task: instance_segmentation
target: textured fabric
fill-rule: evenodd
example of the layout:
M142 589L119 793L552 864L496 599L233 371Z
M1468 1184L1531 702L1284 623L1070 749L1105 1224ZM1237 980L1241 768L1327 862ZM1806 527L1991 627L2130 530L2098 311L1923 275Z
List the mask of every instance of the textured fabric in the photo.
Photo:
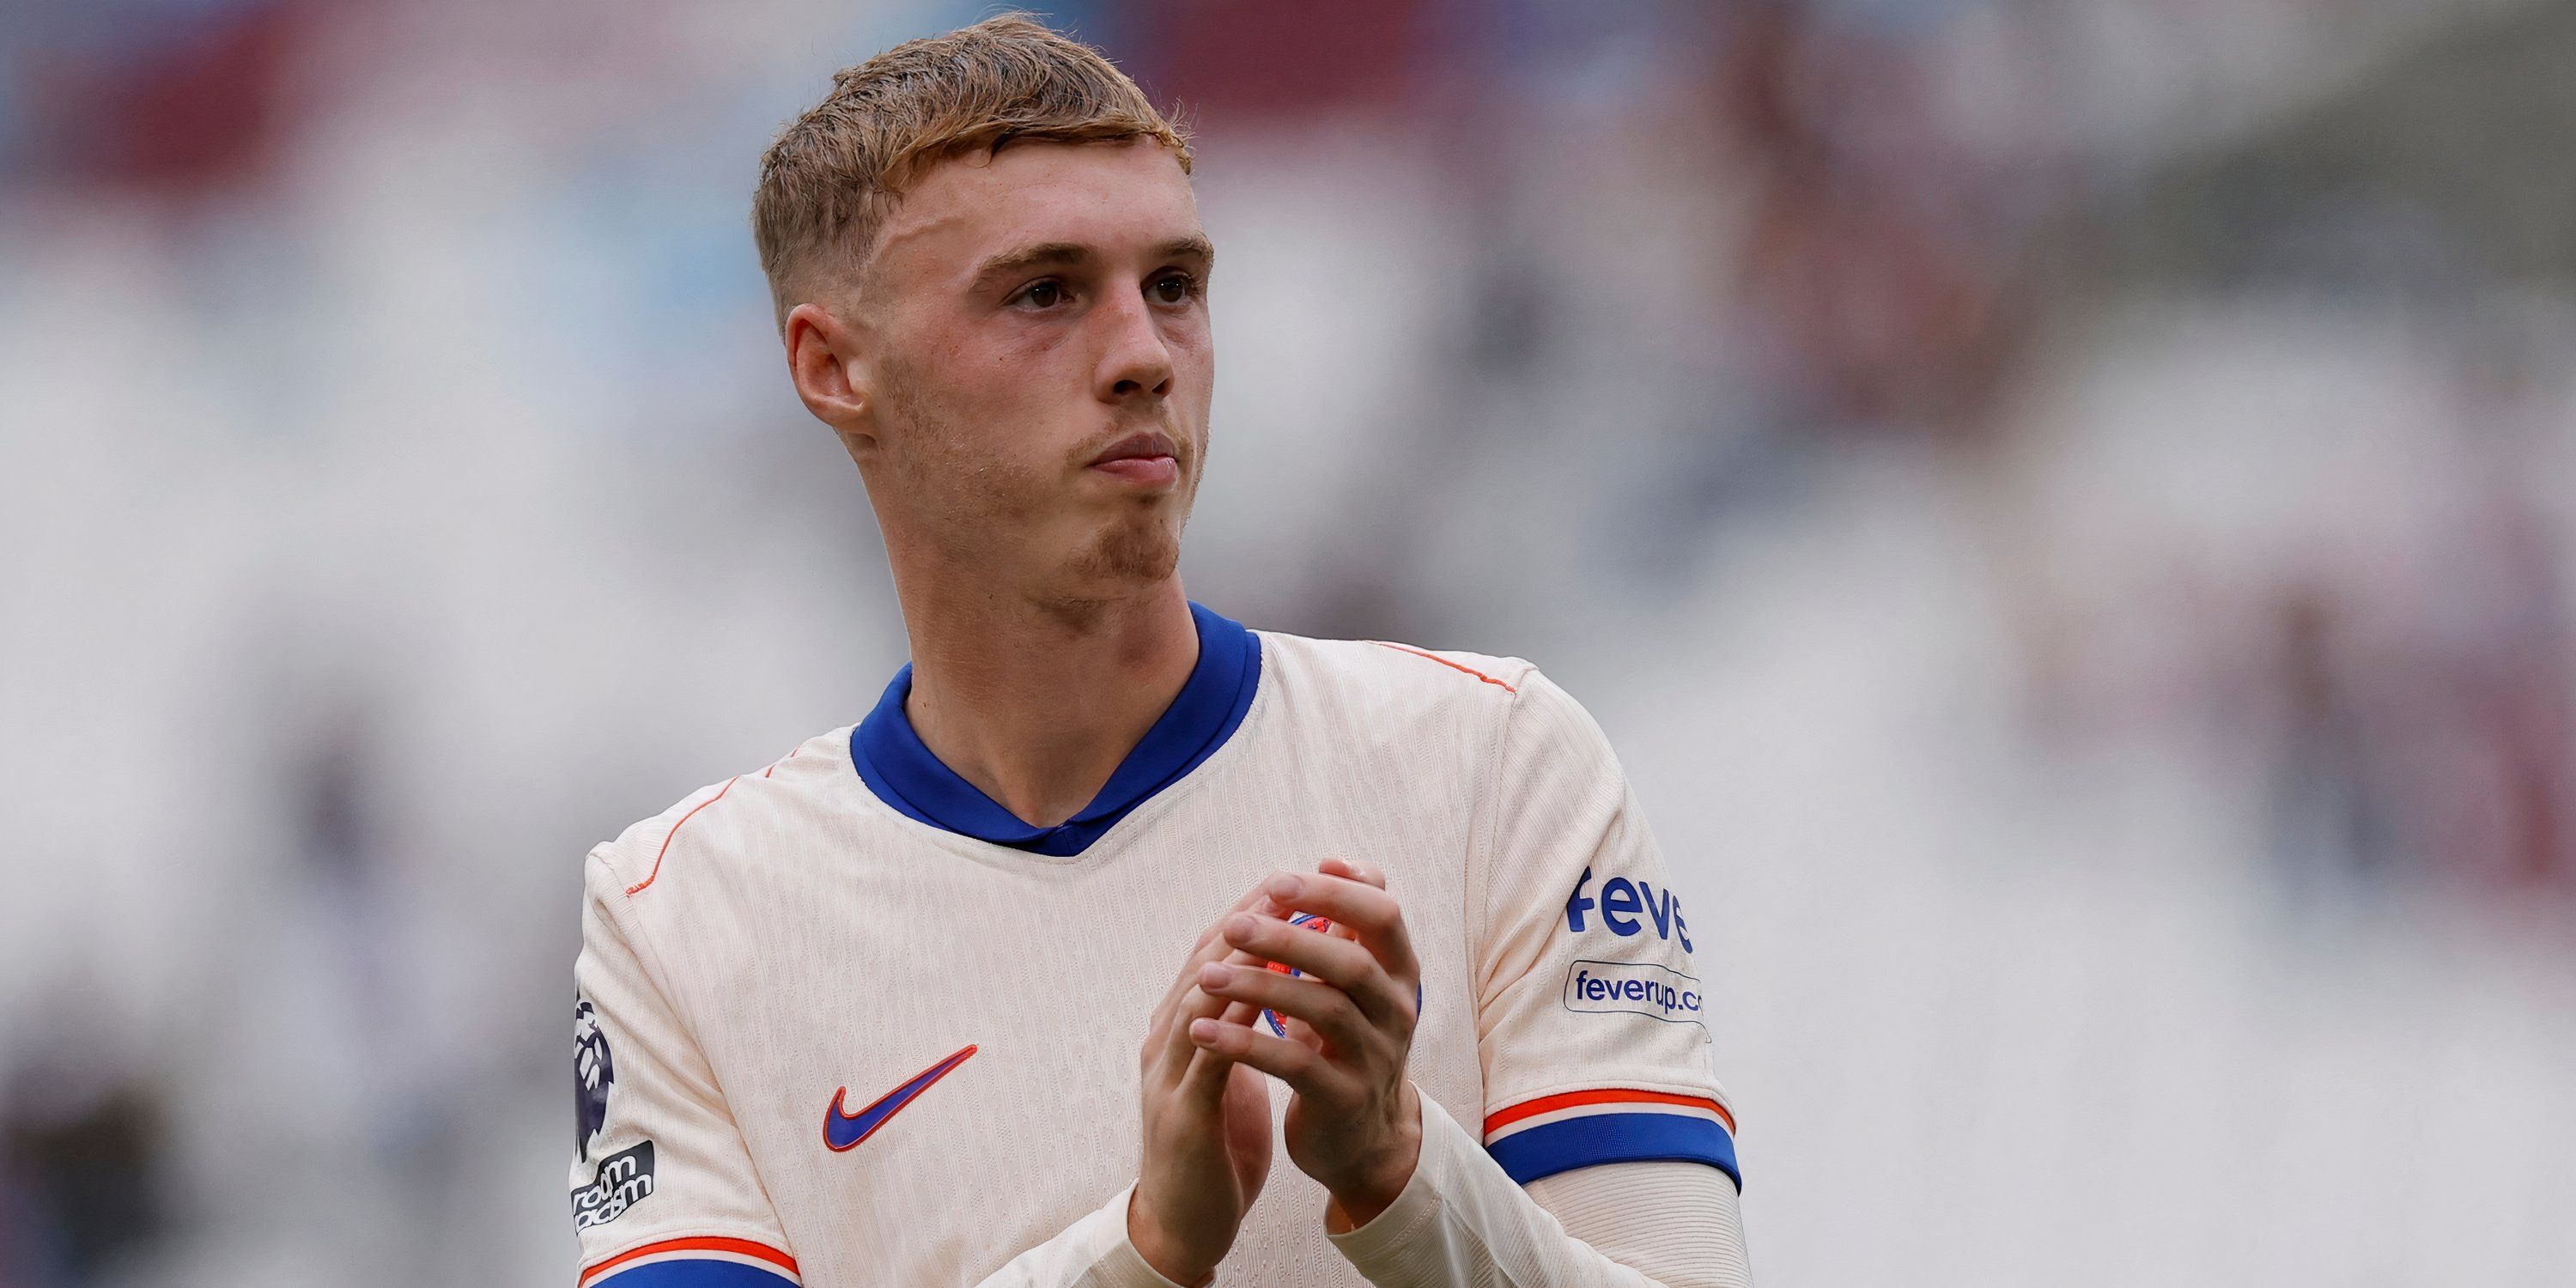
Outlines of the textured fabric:
M1676 1162L1650 1162L1591 1167L1559 1173L1526 1185L1526 1192L1560 1221L1565 1232L1620 1265L1632 1267L1666 1288L1751 1288L1736 1186L1706 1167Z
M1684 1184L1644 1163L1587 1169L1598 1174L1557 1190L1603 1243L1640 1253L1636 1260L1615 1260L1584 1239L1501 1170L1468 1133L1429 1100L1424 1101L1422 1157L1404 1192L1369 1224L1330 1239L1375 1288L1719 1288L1747 1283L1739 1253L1728 1258L1717 1224L1732 1226L1734 1189L1728 1179L1705 1167L1668 1164L1700 1177L1697 1185ZM1605 1188L1627 1210L1616 1214L1599 1211ZM1717 1193L1728 1201L1722 1210L1708 1204ZM1650 1276L1647 1265L1672 1278Z
M1564 693L1519 661L1261 633L1257 685L1239 728L1197 766L1138 803L1074 856L1037 854L929 825L886 803L858 775L848 727L814 738L777 763L702 790L591 853L580 986L585 1037L585 1152L573 1169L585 1267L669 1238L723 1234L775 1248L815 1284L975 1285L1013 1265L1021 1285L1128 1282L1122 1195L1138 1173L1137 1054L1147 1020L1201 930L1266 875L1338 854L1380 864L1403 906L1424 974L1410 1073L1428 1102L1500 1142L1558 1121L1617 1114L1732 1126L1710 1065L1681 910L1600 731ZM1365 1283L1320 1228L1326 1196L1281 1153L1223 1268L1222 1281L1289 1288ZM601 1160L649 1146L653 1180L600 1186Z
M1582 707L1534 670L1520 679L1514 708L1501 733L1491 819L1469 864L1471 910L1487 936L1477 955L1477 989L1485 1094L1482 1139L1499 1154L1513 1155L1521 1182L1592 1164L1654 1158L1693 1160L1739 1176L1731 1138L1735 1123L1711 1072L1701 983L1692 972L1687 913L1604 735Z
M792 1277L796 1264L723 1094L706 1060L639 960L616 916L623 902L615 892L594 889L584 908L584 947L574 970L581 1000L576 1028L583 1056L601 1042L609 1072L602 1078L585 1063L576 1072L605 1094L611 1113L580 1141L571 1177L576 1224L584 1256L583 1288L668 1260L760 1261Z
M1126 1238L1126 1223L1132 1186L1098 1210L1083 1217L1061 1233L1011 1259L1003 1268L981 1279L979 1288L1138 1288L1181 1288L1154 1271Z

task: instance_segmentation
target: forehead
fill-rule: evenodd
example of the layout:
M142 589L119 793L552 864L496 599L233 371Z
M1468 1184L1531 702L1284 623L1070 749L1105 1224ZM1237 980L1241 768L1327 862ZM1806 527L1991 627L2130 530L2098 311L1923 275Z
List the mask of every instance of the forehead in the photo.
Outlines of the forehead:
M1105 143L1028 143L937 164L898 201L870 258L870 272L917 283L970 275L985 258L1022 246L1059 242L1091 246L1106 254L1158 245L1201 232L1193 191L1174 154L1152 140Z

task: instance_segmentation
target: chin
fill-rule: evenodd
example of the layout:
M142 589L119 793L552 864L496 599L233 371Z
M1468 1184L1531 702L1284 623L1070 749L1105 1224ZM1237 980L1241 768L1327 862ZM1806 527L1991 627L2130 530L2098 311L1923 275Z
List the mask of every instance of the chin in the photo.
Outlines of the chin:
M1176 573L1179 555L1178 532L1158 516L1140 516L1110 526L1076 556L1069 570L1075 581L1105 593L1142 588L1168 579Z

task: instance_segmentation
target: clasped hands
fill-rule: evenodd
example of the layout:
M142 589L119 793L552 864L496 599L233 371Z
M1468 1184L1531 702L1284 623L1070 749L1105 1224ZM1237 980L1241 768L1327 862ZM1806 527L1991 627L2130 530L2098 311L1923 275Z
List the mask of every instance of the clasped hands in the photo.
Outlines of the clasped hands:
M1419 969L1397 904L1374 866L1326 858L1314 874L1276 874L1248 893L1203 934L1151 1019L1140 1060L1144 1160L1126 1219L1130 1241L1157 1273L1184 1286L1207 1283L1231 1245L1270 1168L1272 1142L1268 1092L1259 1075L1275 1076L1292 1091L1282 1131L1290 1161L1328 1190L1327 1229L1338 1234L1365 1224L1395 1200L1412 1176L1421 1144L1420 1105L1405 1068L1419 1000ZM1290 924L1295 912L1330 920L1328 932ZM1284 1037L1262 1020L1264 1010L1280 1016ZM1271 962L1296 969L1296 976L1270 969Z

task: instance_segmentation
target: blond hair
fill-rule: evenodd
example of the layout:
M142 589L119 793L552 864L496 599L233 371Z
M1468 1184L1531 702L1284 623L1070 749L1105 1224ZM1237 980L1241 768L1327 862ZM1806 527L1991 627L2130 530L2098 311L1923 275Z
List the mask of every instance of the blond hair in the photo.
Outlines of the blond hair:
M764 155L751 215L755 241L781 323L819 264L831 255L853 265L867 255L897 199L935 164L1025 141L1070 143L1151 139L1172 150L1185 174L1193 163L1186 133L1100 52L1053 31L1025 14L1007 13L946 34L910 41L835 75L832 93L789 125Z

